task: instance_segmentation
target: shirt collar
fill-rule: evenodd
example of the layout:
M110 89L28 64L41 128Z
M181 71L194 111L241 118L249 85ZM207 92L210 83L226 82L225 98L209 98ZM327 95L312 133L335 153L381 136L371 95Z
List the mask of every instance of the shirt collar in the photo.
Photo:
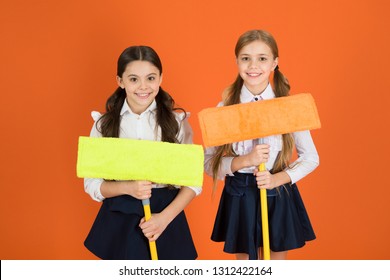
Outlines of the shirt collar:
M124 115L127 111L130 114L138 115L133 112L128 104L126 98L125 101L123 104L120 114L121 116ZM152 103L149 106L141 115L145 114L146 112L150 112L154 111L157 107L157 102L156 104L155 98Z
M254 95L249 91L245 85L243 85L240 96L240 102L243 103L247 103L253 101L255 95ZM256 96L260 96L263 100L275 98L275 95L273 91L272 87L270 83L269 82L266 88L260 95L256 95Z

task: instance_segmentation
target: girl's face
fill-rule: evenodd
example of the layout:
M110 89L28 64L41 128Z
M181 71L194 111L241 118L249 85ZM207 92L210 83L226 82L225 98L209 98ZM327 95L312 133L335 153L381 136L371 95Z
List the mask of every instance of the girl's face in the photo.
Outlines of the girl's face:
M162 76L158 68L151 63L147 61L138 60L129 63L121 77L117 77L117 83L121 88L125 89L127 97L126 98L128 104L133 112L137 114L140 114L145 111L148 106L152 103L157 94L159 90L160 85L162 81Z
M243 80L245 85L251 93L255 95L260 93L265 90L269 82L269 77L271 73L277 65L278 61L278 58L274 58L270 47L261 41L253 41L247 45L242 48L239 53L237 58L237 62L239 74Z

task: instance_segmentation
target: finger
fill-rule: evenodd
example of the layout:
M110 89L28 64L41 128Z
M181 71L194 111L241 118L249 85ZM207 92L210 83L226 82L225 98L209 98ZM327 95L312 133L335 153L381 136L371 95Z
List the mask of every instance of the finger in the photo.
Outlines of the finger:
M144 217L144 223L142 223L141 228L144 234L149 234L156 231L155 229L156 229L155 223L154 225L152 218L154 217L152 217L148 220L147 221Z
M144 198L148 198L150 197L152 192L150 191L152 190L143 190L139 192L139 195Z
M155 232L143 232L145 237L149 238L148 239L153 237L154 233Z
M144 234L144 235L150 233L151 231L150 226L148 224L148 220L147 222L144 218L144 221L142 223L141 222L139 226Z
M268 176L259 176L261 177L256 177L256 182L257 180L258 185L264 185L269 184L269 180L270 182L269 178L266 177Z
M137 199L142 200L149 199L150 197L151 196L143 195L139 195L137 198Z
M260 151L264 153L268 153L269 152L269 148L267 147L261 147Z
M258 180L257 183L258 186L263 186L267 183L263 180Z
M150 241L155 241L159 238L160 234L155 234L149 238L147 239Z
M152 190L152 185L145 185L143 186L142 187L142 191L149 192L149 194Z
M261 179L262 178L266 177L268 172L269 171L258 171L256 175L256 177Z
M138 190L137 194L136 194L138 199L146 199L150 198L152 193L151 189L140 189L142 190Z
M150 231L144 230L143 232L145 237L149 239L150 241L151 239L155 240L157 239L159 235L157 231L153 230L154 231Z
M150 181L142 181L142 184L145 186L151 186L152 184L152 182Z
M271 146L268 144L257 144L256 147L261 148L268 148Z

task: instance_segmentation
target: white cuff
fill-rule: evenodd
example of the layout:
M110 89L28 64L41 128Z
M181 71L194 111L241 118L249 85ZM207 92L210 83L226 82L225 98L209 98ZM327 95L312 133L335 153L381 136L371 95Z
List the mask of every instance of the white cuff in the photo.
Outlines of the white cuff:
M202 191L202 187L196 187L188 186L184 186L191 189L195 192L196 196L198 196Z

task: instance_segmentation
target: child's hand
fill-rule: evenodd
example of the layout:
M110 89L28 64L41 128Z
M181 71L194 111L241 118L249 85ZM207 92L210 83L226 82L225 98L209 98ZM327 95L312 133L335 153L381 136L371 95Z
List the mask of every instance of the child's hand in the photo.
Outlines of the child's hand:
M258 166L262 163L264 163L268 161L269 157L269 152L270 152L268 144L261 144L253 147L252 151L248 154L247 155L249 163L249 166Z
M275 188L275 183L274 176L267 170L263 171L259 171L257 168L254 172L254 174L256 177L257 184L259 189L271 189Z
M162 233L166 228L168 224L168 223L164 218L164 216L160 213L158 214L153 214L151 218L147 221L145 221L145 218L142 218L139 225L146 238L148 238L149 241L153 241L157 240Z
M143 199L147 199L151 197L152 182L148 181L128 181L126 185L126 194L133 196L133 197L141 200Z

